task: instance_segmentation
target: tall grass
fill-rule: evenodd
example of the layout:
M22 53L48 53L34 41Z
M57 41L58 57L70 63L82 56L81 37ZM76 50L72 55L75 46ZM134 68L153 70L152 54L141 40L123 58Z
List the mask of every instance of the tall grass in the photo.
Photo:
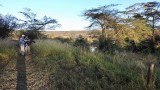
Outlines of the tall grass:
M0 39L0 66L1 70L5 65L7 65L8 62L12 60L16 59L17 55L17 52L15 51L17 51L15 46L15 42L8 39Z
M141 90L142 89L146 89L147 64L151 58L154 59L152 62L157 62L157 58L151 55L148 56L144 55L140 55L132 53L124 52L118 52L114 55L112 55L101 53L91 53L82 49L73 47L67 44L63 44L59 42L51 40L38 40L32 47L33 52L34 56L34 61L43 66L46 67L50 76L49 84L51 89L79 90L83 90L85 89L89 90L93 89L97 90L116 89L120 90L125 89L137 89ZM159 85L160 77L159 79L160 72L157 70L160 70L159 68L156 68L155 73L155 80L156 88L160 90L160 83Z

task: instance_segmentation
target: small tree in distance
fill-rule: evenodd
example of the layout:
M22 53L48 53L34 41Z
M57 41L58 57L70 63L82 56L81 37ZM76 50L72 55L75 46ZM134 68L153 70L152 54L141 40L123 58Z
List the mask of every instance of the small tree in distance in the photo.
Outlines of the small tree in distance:
M25 8L24 11L18 12L21 13L25 18L25 20L20 20L22 21L21 26L22 29L29 30L35 32L37 34L38 38L40 38L39 35L39 30L49 29L53 29L52 30L61 25L59 24L58 23L56 19L53 19L50 17L45 16L41 19L37 19L37 15L35 13L31 12L31 9L27 8Z

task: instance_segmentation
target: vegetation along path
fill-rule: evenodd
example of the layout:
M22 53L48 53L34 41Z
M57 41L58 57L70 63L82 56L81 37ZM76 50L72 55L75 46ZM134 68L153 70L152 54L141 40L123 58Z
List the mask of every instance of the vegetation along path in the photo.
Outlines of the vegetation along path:
M30 89L35 90L48 90L47 86L46 86L47 84L47 80L48 82L47 77L49 76L45 74L45 69L39 68L37 66L31 59L31 55L21 56L19 55L17 60L10 60L10 62L5 66L3 70L0 74L0 90L32 90Z

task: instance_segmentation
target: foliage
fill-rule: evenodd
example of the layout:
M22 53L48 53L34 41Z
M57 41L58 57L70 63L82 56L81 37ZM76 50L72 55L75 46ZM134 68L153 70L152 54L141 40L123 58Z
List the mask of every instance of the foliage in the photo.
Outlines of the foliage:
M126 39L126 42L127 44L125 48L126 50L138 53L139 52L149 54L149 53L153 53L152 49L153 51L153 48L151 44L150 45L151 41L150 39L143 40L138 43L134 43L136 42L133 40Z
M49 76L49 83L50 89L65 89L69 90L74 89L96 89L100 90L109 89L120 89L118 88L127 89L146 89L146 73L147 71L145 63L152 62L149 60L156 60L154 61L155 63L157 59L154 56L137 54L128 52L116 52L114 55L98 53L91 53L81 49L73 47L67 44L63 44L52 40L47 41L47 40L42 41L40 40L41 41L36 41L37 43L32 46L32 48L34 55L33 60L37 63L47 68L47 69ZM159 89L159 85L158 83L160 79L159 76L160 74L158 73L159 68L157 68L155 77L157 78L155 79L156 85L156 89Z
M115 27L113 26L118 22L115 20L118 20L118 17L116 15L118 14L118 10L117 10L112 7L117 6L117 4L110 4L112 5L107 5L96 8L91 9L87 10L83 13L83 17L84 16L87 18L85 19L89 19L91 23L91 25L89 27L97 26L101 28L102 30L102 35L105 36L105 33L106 29L111 28ZM111 9L112 8L114 9Z
M31 9L27 8L25 8L24 11L20 12L23 16L24 14L24 17L27 19L23 20L20 21L24 22L22 24L23 29L28 30L33 30L37 31L38 30L42 30L47 28L50 29L48 28L53 29L58 26L57 22L58 23L55 19L53 19L50 17L45 16L41 19L37 19L37 15L35 13L31 12ZM45 26L49 25L48 26L48 27Z
M159 23L158 23L160 20L160 2L152 1L154 2L139 3L137 3L128 7L126 12L129 13L133 14L133 16L135 16L137 18L146 19L148 23L152 28L152 40L151 44L153 48L153 50L151 51L155 52L155 42L156 44L155 39L155 29L157 25L158 27Z
M152 33L151 34L150 26L149 28L146 24L146 21L144 20L138 19L136 19L130 22L133 27L130 27L129 30L126 31L126 35L123 40L124 40L125 44L125 46L127 49L128 50L135 51L133 52L137 52L141 51L139 52L144 52L143 49L145 48L137 48L139 47L143 47L145 44L145 46L150 46L150 43L152 42L147 43L143 42L148 40L145 39L149 39ZM152 49L149 47L148 47L148 49Z
M37 38L41 39L42 34L38 31L40 30L49 29L54 29L59 26L61 25L59 24L58 23L56 19L51 19L53 18L45 16L41 19L38 19L36 14L30 11L32 10L28 8L25 8L24 11L20 12L23 16L24 14L25 20L20 20L21 22L20 26L22 26L19 28L26 30L31 30L27 32L30 36L31 35L32 38L36 38L32 36L35 35L36 35Z
M0 15L0 38L4 38L8 37L11 33L13 30L14 32L14 30L17 26L17 18L13 17L15 16L9 15Z
M147 19L147 20L151 25L153 29L155 29L155 25L159 23L155 23L158 22L160 19L160 13L159 15L160 11L160 7L159 9L160 5L160 2L152 1L154 2L139 3L134 4L128 7L126 12L128 13L132 13L135 17L135 14L137 16L138 15L142 17L143 18Z
M99 39L99 45L98 43L99 47L99 51L100 50L104 52L110 53L114 53L115 50L118 50L119 47L117 46L115 41L111 38L107 37L109 38L105 38L101 36Z
M88 44L89 45L86 39L81 35L79 35L79 36L75 41L73 45L77 47L86 48L88 48Z
M151 44L152 41L149 39L148 39L141 41L137 46L137 51L145 53L153 53L153 52L152 49L153 51L153 46Z

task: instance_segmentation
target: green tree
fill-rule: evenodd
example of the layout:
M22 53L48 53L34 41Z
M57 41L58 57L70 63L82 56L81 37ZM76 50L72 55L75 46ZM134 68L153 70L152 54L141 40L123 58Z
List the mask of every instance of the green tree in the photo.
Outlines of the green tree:
M160 25L159 24L158 22L160 21L160 2L152 1L154 2L139 3L137 3L128 7L126 10L127 10L126 12L133 15L135 17L146 19L148 23L152 28L152 39L153 53L155 50L154 46L155 42L155 36L154 34L156 26Z
M17 22L18 22L16 17L15 17L11 15L0 15L0 38L5 38L9 36L12 31L14 31L14 30L17 26Z
M112 4L110 5L103 6L96 8L94 8L87 10L84 11L83 16L87 17L85 18L89 20L90 20L91 23L89 27L93 27L96 26L101 28L102 32L102 36L105 37L106 33L105 31L108 29L112 29L111 28L113 29L113 25L115 24L118 17L117 18L118 10L113 8L115 6L117 6L117 4Z

